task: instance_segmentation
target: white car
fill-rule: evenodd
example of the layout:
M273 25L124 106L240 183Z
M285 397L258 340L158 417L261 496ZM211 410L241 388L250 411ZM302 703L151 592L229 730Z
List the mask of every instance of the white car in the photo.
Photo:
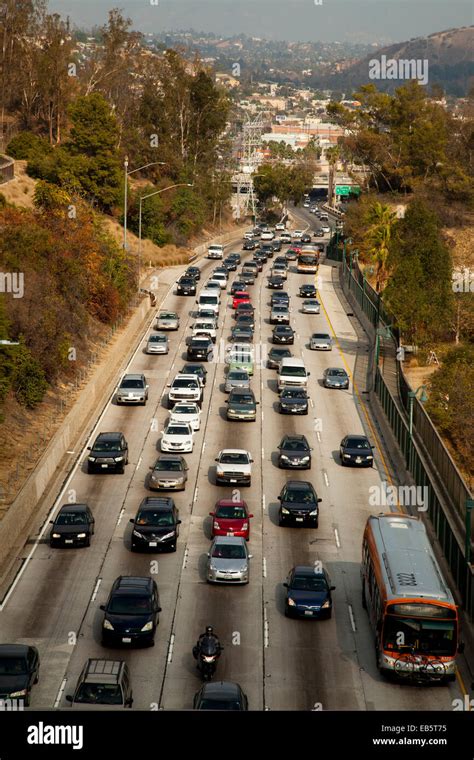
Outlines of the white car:
M197 337L201 335L206 334L210 336L213 342L215 342L217 334L216 325L214 321L210 320L200 320L195 323L192 327L192 337Z
M324 234L328 234L332 231L331 230L330 226L326 225L322 225L321 229Z
M201 404L203 392L201 383L196 375L177 374L172 383L168 384L168 407L173 408L176 403L181 401L194 402Z
M221 282L216 279L212 278L206 282L200 294L210 293L215 294L215 293L220 294L221 286Z
M252 456L247 450L229 448L221 450L215 460L217 464L216 467L216 485L227 484L231 485L235 483L237 485L251 485Z
M222 259L224 254L224 249L223 245L217 244L213 244L208 247L207 254L208 259Z
M199 407L196 403L178 402L172 409L169 420L169 424L178 424L183 422L188 423L192 428L194 432L200 429L200 423L201 411Z
M170 422L162 432L161 445L161 452L193 452L194 432L192 426L187 422Z
M261 232L261 240L263 241L267 240L268 241L273 240L275 236L274 232L270 230L266 230Z
M292 238L293 240L297 240L301 239L302 235L304 234L304 230L297 229L297 230L292 231Z
M286 225L284 222L280 222L275 225L275 230L279 231L283 231L286 229Z
M210 282L217 282L221 285L220 286L221 289L225 289L227 285L228 280L227 276L223 273L219 272L217 272L212 275L212 280L211 278Z
M284 243L291 243L292 239L292 237L291 233L287 232L283 232L280 237L281 242Z
M253 230L252 230L245 232L245 233L243 237L244 240L253 240L255 236Z

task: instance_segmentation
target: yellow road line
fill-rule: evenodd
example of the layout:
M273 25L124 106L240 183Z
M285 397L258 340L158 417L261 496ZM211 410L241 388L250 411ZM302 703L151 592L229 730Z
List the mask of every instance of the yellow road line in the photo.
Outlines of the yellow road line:
M468 696L468 691L466 690L464 682L458 668L456 670L456 676L463 696ZM471 708L470 701L468 701L468 711L471 711Z

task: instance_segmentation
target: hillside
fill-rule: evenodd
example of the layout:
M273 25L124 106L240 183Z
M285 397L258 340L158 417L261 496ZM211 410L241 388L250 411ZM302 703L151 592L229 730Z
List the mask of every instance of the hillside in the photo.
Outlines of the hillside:
M401 80L391 80L385 79L369 80L369 61L374 58L380 60L384 54L387 59L406 60L428 60L428 87L438 83L445 90L446 94L458 97L466 96L474 75L474 26L440 32L426 37L417 38L378 49L341 73L325 78L322 84L329 88L349 92L372 81L381 89L391 91L402 84Z

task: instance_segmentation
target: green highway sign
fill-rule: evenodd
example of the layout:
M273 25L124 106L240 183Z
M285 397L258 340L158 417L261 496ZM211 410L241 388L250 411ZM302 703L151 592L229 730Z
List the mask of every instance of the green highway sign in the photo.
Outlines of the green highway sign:
M353 194L360 195L360 186L354 185L336 185L335 190L335 195L346 196L352 193Z

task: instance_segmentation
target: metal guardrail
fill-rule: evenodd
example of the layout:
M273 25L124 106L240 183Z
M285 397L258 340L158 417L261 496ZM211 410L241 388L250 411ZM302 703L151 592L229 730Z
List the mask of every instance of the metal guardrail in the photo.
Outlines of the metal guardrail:
M13 179L15 174L14 171L15 161L13 158L3 155L0 158L0 184L5 183Z

